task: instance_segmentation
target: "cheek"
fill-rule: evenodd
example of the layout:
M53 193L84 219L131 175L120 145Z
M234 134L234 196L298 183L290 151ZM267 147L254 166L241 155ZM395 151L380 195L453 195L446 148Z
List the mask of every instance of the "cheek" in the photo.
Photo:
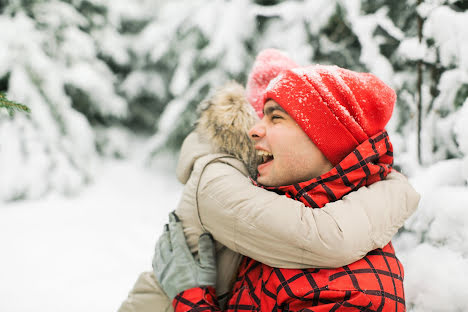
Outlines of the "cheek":
M278 135L272 137L274 144L275 149L274 153L278 156L278 160L279 160L283 163L292 162L296 160L300 160L297 158L300 157L304 150L304 141L302 137L294 132L288 130L290 129L282 129L282 132Z
M307 136L297 135L294 137L289 137L289 144L288 148L289 152L285 158L289 162L291 170L295 173L309 171L310 166L314 167L318 159L316 158L317 154L316 148Z
M280 153L276 163L276 169L275 171L285 177L294 177L300 174L306 164L307 158L303 155L299 149L296 149L294 145L289 144L286 146L284 146Z

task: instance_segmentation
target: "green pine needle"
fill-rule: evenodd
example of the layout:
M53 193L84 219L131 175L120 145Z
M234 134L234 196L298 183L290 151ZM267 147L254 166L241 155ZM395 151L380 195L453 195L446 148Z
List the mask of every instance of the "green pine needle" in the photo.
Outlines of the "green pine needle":
M22 104L17 103L13 101L11 101L7 98L5 93L1 92L0 93L0 108L5 108L10 111L10 112L14 110L23 111L29 113L30 113L30 108Z

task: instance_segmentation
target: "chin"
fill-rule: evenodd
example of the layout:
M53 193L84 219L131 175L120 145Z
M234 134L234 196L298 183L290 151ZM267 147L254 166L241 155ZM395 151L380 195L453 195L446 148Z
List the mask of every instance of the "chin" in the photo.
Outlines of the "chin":
M270 181L273 179L268 179L268 177L258 177L257 179L257 183L262 184L260 185L271 187L282 186L282 184L277 182L275 184L275 181Z
M275 186L271 184L268 178L269 177L262 176L258 176L256 182L264 186Z

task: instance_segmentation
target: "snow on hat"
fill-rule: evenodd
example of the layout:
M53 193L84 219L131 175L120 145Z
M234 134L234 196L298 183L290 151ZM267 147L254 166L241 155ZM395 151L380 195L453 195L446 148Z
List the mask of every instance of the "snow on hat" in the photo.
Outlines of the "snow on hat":
M267 49L260 52L257 56L250 74L248 80L246 91L248 100L258 114L260 118L263 116L263 98L264 92L272 79L278 76L278 74L284 70L298 67L298 65L279 50L273 49Z
M332 164L337 164L360 144L383 129L391 117L397 94L392 89L375 76L369 73L359 73L334 66L314 65L306 67L285 70L277 77L270 82L262 97L262 107L267 100L271 99L278 103L298 124Z

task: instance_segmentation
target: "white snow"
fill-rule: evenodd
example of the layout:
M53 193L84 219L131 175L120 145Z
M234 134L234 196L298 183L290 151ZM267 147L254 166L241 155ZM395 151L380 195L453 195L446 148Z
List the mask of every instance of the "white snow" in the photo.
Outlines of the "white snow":
M149 139L144 152L142 154L142 159L146 159L151 161L152 154L163 148L170 134L175 128L182 112L185 110L188 105L190 100L194 98L199 90L204 86L215 85L217 81L221 85L226 82L222 80L222 75L220 71L213 70L201 76L195 81L191 85L184 93L181 97L173 99L167 106L161 115L158 124L158 132Z
M26 14L21 10L15 14L1 14L0 19L0 40L4 43L0 49L0 78L9 75L7 93L10 98L31 107L32 113L26 116L18 114L13 119L0 116L0 148L1 152L0 157L0 201L16 198L36 198L48 191L55 190L70 193L77 191L92 175L94 159L96 156L94 132L86 118L72 107L71 99L65 90L65 86L71 84L85 93L90 100L91 110L113 118L127 116L127 104L115 89L116 77L103 61L98 60L99 46L91 35L82 30L88 25L88 21L73 5L52 0L35 4L32 9L35 14ZM126 47L114 47L114 54L121 53Z
M134 71L125 79L121 87L122 91L130 98L135 98L141 94L150 94L156 97L164 98L168 92L165 87L163 78L159 74L150 73L142 71Z
M380 40L372 35L378 26L381 26L386 29L390 29L391 34L396 27L394 27L392 22L386 15L386 9L382 8L372 15L362 15L360 11L360 5L359 1L354 0L343 2L348 11L348 17L350 21L350 25L358 37L362 47L362 51L360 57L360 61L368 67L370 72L374 74L386 83L393 87L393 70L390 63L380 52L379 48Z
M228 1L215 1L216 5L209 6L201 5L197 10L203 11L202 16L209 17L216 25L207 32L208 29L204 26L205 35L211 38L210 43L203 50L201 54L202 59L210 60L214 60L222 58L224 60L220 64L223 69L229 72L236 73L241 73L245 69L243 60L246 58L247 54L244 47L237 44L240 42L245 42L249 37L254 29L255 22L249 13L250 1L246 0ZM205 22L200 18L194 20L194 25L204 28L199 25Z
M168 212L175 209L181 188L174 175L167 170L150 171L134 161L103 161L96 174L96 181L76 197L69 198L55 195L39 200L6 204L0 207L0 243L2 254L0 269L0 311L8 312L33 311L116 311L141 272L151 269L151 262L154 244L167 218Z
M275 5L267 6L252 4L250 12L255 15L259 16L280 17L273 22L268 24L265 31L265 35L259 38L258 46L263 49L274 47L285 51L294 60L299 64L308 64L314 55L313 45L309 44L301 44L301 42L309 42L307 30L316 35L319 33L320 28L326 23L335 10L337 1L323 0L315 0L313 1L300 2L288 1L282 2ZM297 21L305 21L305 24Z
M402 41L399 46L398 51L398 52L404 59L416 61L414 60L421 60L425 57L427 47L424 43L420 43L418 39L419 38L414 37L412 38L407 38Z
M35 11L35 19L40 22L45 24L52 28L58 28L63 25L72 26L78 25L83 26L87 25L87 22L85 18L77 12L75 8L70 4L60 1L54 0L54 1L39 3L34 7Z
M455 64L465 71L468 70L468 63L465 56L468 54L468 34L465 30L468 26L468 12L456 12L450 9L446 6L440 6L433 10L425 22L423 33L424 37L431 37L435 40L436 44L439 48L441 64L447 67L452 64Z
M412 303L407 306L409 311L417 312L438 311L442 312L451 311L468 311L468 305L466 299L468 296L468 289L466 283L466 276L468 276L468 260L452 250L444 247L438 248L428 244L424 243L417 246L407 254L400 252L399 255L405 266L405 289L406 301Z
M462 167L462 173L466 181L468 182L468 99L466 99L462 107L456 117L454 128L454 130L459 147L464 156Z
M115 77L111 71L101 62L89 63L82 62L74 65L69 68L66 77L67 82L88 94L92 94L91 100L98 111L104 116L109 116L124 117L127 113L127 104L125 100L119 96L115 94L114 87L114 83Z
M463 162L459 159L443 161L425 169L419 168L411 181L422 197L419 208L411 218L405 223L405 231L393 241L398 256L404 265L405 273L405 293L409 311L419 312L426 311L468 311L468 303L466 299L468 295L468 229L466 225L468 221L468 188L465 184L462 170Z

